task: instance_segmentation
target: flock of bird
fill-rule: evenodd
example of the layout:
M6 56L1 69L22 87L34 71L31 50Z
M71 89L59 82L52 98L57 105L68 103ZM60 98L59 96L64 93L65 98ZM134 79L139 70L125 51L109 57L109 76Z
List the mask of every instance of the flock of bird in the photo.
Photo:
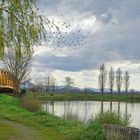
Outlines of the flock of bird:
M79 27L81 27L78 23L76 27L77 28L72 29L73 27L74 18L71 18L71 20L70 24L68 24L65 22L62 23L61 17L63 20L64 18L64 14L60 14L59 16L57 12L56 15L60 18L54 19L56 18L47 18L50 16L44 16L45 22L46 25L44 31L45 29L45 37L44 35L45 40L45 44L49 47L54 47L58 48L67 47L74 47L72 48L82 47L86 46L86 39L88 36L89 32L85 32L84 30ZM55 11L58 12L58 10Z

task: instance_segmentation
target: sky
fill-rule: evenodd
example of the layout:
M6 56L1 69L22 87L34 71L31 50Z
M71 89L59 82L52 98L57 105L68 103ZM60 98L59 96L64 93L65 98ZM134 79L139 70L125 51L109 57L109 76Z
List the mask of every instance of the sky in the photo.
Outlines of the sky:
M140 0L40 0L36 6L39 7L39 11L43 16L48 18L60 27L60 31L63 36L63 43L57 44L53 44L51 41L47 43L42 44L41 46L35 47L35 52L33 57L32 74L33 79L38 78L50 76L55 77L57 85L65 85L65 77L69 76L74 79L75 86L85 88L83 87L87 87L98 88L98 82L99 66L104 63L108 71L112 66L116 70L120 67L124 73L127 69L130 74L130 88L133 89L140 90L140 10L139 6L140 4ZM108 83L106 87L108 88Z

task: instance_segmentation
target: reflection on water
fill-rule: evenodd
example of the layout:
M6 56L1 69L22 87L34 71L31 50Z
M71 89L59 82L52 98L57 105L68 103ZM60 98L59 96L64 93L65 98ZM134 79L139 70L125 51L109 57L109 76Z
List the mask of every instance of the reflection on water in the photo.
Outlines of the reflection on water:
M92 116L101 112L109 111L113 111L118 112L118 116L120 116L120 114L122 114L126 116L131 115L131 125L135 127L140 128L140 120L139 122L140 116L140 103L136 103L118 102L110 102L86 101L56 101L54 102L52 101L42 102L43 111L46 111L57 116L58 116L70 119L77 119L85 122L86 121Z

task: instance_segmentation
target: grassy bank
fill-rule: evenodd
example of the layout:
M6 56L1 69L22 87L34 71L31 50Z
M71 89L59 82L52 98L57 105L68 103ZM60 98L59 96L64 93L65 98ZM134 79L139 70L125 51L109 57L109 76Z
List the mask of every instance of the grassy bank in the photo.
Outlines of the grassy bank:
M0 127L0 132L4 132L0 134L0 140L9 140L9 138L13 135L17 134L19 130L12 127L10 126L16 125L16 128L23 128L22 129L22 130L26 129L26 130L29 134L31 130L34 130L34 134L40 138L35 140L87 140L85 139L92 140L104 140L104 136L102 131L103 123L106 123L106 119L108 124L110 119L112 123L125 125L121 123L125 121L120 121L121 118L117 119L116 120L117 114L116 116L111 114L111 115L100 114L99 117L94 118L89 121L88 123L84 124L78 121L68 121L68 120L53 116L47 113L43 112L39 112L33 113L25 110L19 106L19 102L16 98L4 95L0 95L0 110L1 108L0 115L0 125L4 127ZM4 123L5 121L9 123L6 124ZM106 116L104 117L102 119L102 116ZM23 137L22 140L24 140Z
M44 100L59 101L84 101L86 100L93 101L91 100L96 101L121 101L136 102L140 102L140 94L128 95L111 95L113 96L109 95L93 94L70 94L72 93L67 94L63 93L65 94L53 94L52 96L48 94L39 94L38 92L37 96L40 100Z
M60 140L67 139L69 140L72 134L75 133L75 130L83 125L81 123L77 121L69 121L62 119L58 117L53 116L47 113L41 112L34 113L26 111L19 106L18 101L16 98L4 95L0 95L0 110L1 108L0 115L0 120L6 120L22 124L34 129L36 129L39 135L41 135L40 140L44 140L48 139L49 140ZM8 127L5 129L13 129L7 126ZM9 130L8 132L11 133L8 135L12 134Z

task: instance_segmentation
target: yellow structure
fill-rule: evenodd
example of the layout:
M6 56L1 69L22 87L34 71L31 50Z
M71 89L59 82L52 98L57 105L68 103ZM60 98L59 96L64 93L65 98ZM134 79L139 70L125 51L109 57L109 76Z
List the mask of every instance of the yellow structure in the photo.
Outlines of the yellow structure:
M8 72L4 70L0 70L0 92L7 91L13 91L14 87L13 86L13 81L8 78Z

